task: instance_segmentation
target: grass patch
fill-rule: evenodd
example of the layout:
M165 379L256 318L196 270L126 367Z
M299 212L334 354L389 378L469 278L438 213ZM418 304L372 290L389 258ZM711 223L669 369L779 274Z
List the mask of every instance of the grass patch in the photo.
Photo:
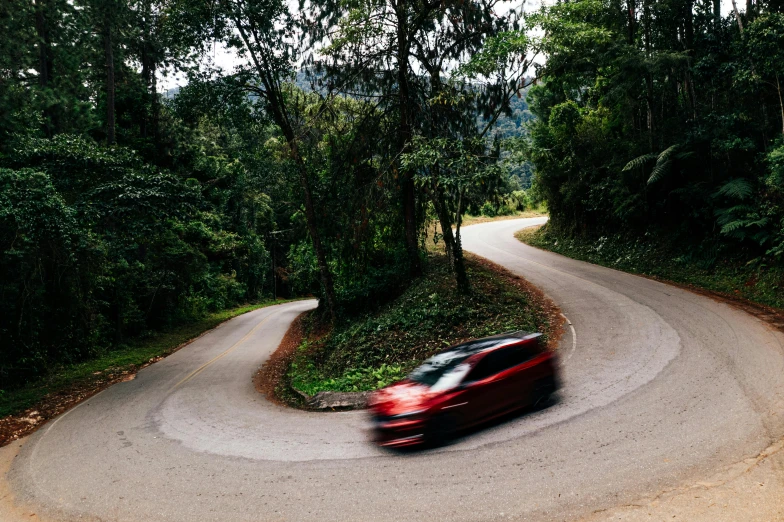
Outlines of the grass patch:
M287 373L287 381L293 387L309 395L324 391L365 391L379 388L401 379L426 358L439 350L466 340L512 330L540 331L552 339L554 328L561 327L554 306L525 281L486 261L470 256L467 260L467 269L472 288L470 295L463 295L457 291L452 273L444 253L433 252L429 256L425 275L414 280L403 294L373 313L340 321L330 331L325 331L314 313L305 321L305 340L298 348Z
M784 308L784 269L778 266L761 263L750 265L741 256L720 252L715 248L694 248L686 250L658 243L647 237L632 239L613 237L602 237L592 240L588 239L561 237L547 226L524 229L516 233L517 239L529 245L577 259L608 267L701 288L777 308Z
M77 402L88 390L93 391L100 387L132 374L140 368L170 354L183 344L229 319L256 309L288 301L280 300L276 302L268 301L234 308L211 314L200 320L180 325L163 332L153 333L142 339L136 339L96 358L76 364L56 367L52 370L48 376L19 389L0 391L0 418L16 414L35 406L42 410L48 409L42 404L46 398L62 394L68 397L74 396Z

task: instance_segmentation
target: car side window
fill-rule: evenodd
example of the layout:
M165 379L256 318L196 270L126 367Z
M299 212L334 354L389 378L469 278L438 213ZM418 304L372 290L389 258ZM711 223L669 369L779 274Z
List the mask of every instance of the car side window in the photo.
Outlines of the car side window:
M536 345L532 343L526 343L521 345L509 347L510 352L508 358L508 367L512 367L523 363L535 357L539 353Z
M510 353L508 348L503 348L489 353L483 357L471 371L466 378L467 382L479 381L496 374L510 367Z

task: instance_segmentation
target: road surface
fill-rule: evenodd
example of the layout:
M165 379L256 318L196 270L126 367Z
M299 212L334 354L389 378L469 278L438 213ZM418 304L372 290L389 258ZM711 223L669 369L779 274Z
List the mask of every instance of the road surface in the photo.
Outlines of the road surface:
M379 450L367 441L367 419L362 412L324 414L297 411L272 405L254 390L251 377L279 343L292 320L316 302L302 301L257 310L229 321L163 361L142 370L134 380L113 386L54 420L26 440L13 461L5 480L18 505L29 506L41 517L56 520L178 521L291 520L560 520L589 515L696 480L755 455L784 435L784 337L757 319L722 303L664 284L540 251L519 243L512 234L520 228L543 222L537 218L486 223L464 228L464 248L504 266L540 287L559 305L571 324L560 346L566 385L557 404L541 412L524 415L470 436L444 449L402 455Z

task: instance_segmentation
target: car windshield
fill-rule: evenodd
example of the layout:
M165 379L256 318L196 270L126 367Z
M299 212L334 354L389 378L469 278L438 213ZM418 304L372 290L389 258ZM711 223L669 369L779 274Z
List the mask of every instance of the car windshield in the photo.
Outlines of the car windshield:
M451 378L455 377L455 370L472 354L462 351L447 351L435 355L427 360L420 366L411 372L408 378L412 381L432 387L439 383L439 389L446 389L441 387L439 382L444 378Z

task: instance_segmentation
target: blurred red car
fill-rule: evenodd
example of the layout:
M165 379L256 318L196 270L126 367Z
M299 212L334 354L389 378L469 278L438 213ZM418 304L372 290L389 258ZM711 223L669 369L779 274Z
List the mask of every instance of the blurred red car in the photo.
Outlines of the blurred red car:
M560 387L557 355L540 344L541 334L517 331L475 340L446 349L427 360L404 380L377 391L370 397L369 404L376 442L382 446L396 447L443 442L462 430L514 410L543 403Z

